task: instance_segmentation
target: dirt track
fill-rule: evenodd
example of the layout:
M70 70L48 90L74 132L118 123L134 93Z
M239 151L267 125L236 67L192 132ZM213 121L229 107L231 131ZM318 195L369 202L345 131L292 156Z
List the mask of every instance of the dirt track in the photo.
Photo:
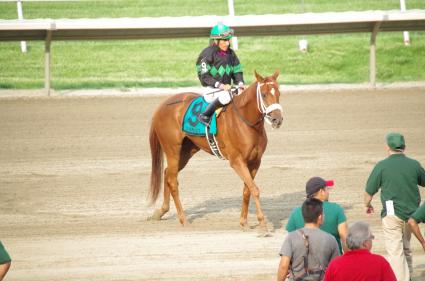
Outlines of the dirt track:
M44 280L274 280L279 259L278 253L285 234L283 228L291 209L303 201L305 180L316 174L335 181L336 185L330 199L344 205L349 222L361 219L370 222L377 237L374 243L375 252L384 253L379 216L367 217L363 215L361 203L365 181L374 164L385 156L383 145L385 133L392 130L404 133L407 140L407 153L425 165L425 92L414 90L384 90L380 91L311 92L283 94L281 101L285 115L284 124L281 130L268 130L269 144L256 181L262 189L262 203L274 236L267 238L257 238L254 205L250 209L251 231L242 232L238 226L241 201L242 183L226 163L202 152L195 156L180 176L181 199L192 225L183 229L175 219L174 205L165 220L159 222L145 221L154 208L146 203L150 169L150 157L147 136L151 113L164 97L113 97L0 99L0 237L14 260L6 280ZM425 280L425 256L414 238L415 281ZM380 210L379 196L374 198L375 208Z

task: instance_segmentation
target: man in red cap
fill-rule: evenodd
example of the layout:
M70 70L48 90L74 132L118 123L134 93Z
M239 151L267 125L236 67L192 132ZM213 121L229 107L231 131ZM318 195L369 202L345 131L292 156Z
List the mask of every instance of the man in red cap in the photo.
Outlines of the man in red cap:
M334 182L332 180L326 181L320 177L311 177L306 184L306 192L307 198L316 198L323 202L324 217L324 221L320 228L324 231L334 236L339 246L340 253L347 251L345 240L346 240L347 228L346 216L342 207L338 203L329 202L329 187L333 186ZM304 227L304 220L301 211L301 206L293 209L287 223L286 228L287 232L291 232Z

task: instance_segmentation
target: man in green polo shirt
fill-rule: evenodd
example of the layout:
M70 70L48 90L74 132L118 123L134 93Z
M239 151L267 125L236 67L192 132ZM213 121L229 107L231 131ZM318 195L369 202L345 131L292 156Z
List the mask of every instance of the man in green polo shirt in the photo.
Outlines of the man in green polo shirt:
M408 221L409 227L410 225L411 230L421 244L425 252L425 240L420 231L418 224L422 222L422 223L425 222L425 203L423 203L410 217Z
M306 192L307 198L316 198L323 202L323 208L324 220L320 228L322 230L334 236L338 244L340 253L342 254L342 250L347 251L348 249L345 242L347 233L347 223L343 208L339 205L335 203L329 202L329 187L333 186L333 181L326 181L322 178L318 177L312 177L306 184ZM291 232L304 227L305 223L301 211L301 206L293 209L287 223L286 228L287 232Z
M11 259L9 255L5 249L3 245L0 240L0 281L3 280L4 277L8 271L11 263Z
M420 163L415 160L405 156L404 151L406 146L403 135L396 133L389 133L386 137L386 149L389 156L385 159L377 163L370 175L365 188L365 198L364 200L366 212L370 214L374 212L371 202L373 196L381 188L381 200L383 208L381 213L383 230L385 239L385 245L388 255L389 261L396 275L398 281L409 281L413 271L412 262L412 256L410 248L410 242L411 232L407 222L410 216L415 212L421 201L418 185L425 186L425 172Z

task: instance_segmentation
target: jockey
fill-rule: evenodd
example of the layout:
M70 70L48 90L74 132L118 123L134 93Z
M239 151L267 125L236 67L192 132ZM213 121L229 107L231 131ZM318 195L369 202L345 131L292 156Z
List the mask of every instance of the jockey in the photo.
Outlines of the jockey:
M235 53L230 47L230 40L233 35L233 30L228 26L220 23L211 28L210 39L210 46L204 49L199 56L196 63L196 68L201 85L208 88L204 94L204 98L209 104L204 112L198 116L198 120L205 125L209 124L212 115L218 107L228 104L231 100L230 92L232 80L234 84L238 86L242 91L244 88L244 84L242 68L238 58Z

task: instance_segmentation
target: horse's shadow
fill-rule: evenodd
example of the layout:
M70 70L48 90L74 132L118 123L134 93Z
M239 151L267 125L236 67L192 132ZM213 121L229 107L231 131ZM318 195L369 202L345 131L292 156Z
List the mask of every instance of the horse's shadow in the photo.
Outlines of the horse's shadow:
M285 194L276 197L262 197L261 202L263 211L269 223L272 223L274 229L280 228L282 225L281 221L287 218L294 207L302 203L303 192L295 192L297 193ZM235 197L219 198L207 200L199 204L185 210L189 222L191 223L210 214L223 212L225 210L236 209L239 213L243 199L239 196ZM249 208L249 214L255 214L256 209L255 204L251 197ZM175 214L167 219L177 219Z
M282 227L282 222L288 218L293 208L300 206L305 199L305 192L293 192L295 193L283 194L272 197L262 197L261 200L262 208L269 223L273 224L273 229L278 229ZM190 208L186 209L185 213L188 217L188 221L191 223L209 214L222 212L223 210L234 209L240 210L242 199L241 197L231 197L225 198L210 199ZM254 202L251 197L249 208L249 214L255 214L256 211ZM352 205L341 206L346 210L352 208ZM176 219L176 215L172 215L168 219Z

